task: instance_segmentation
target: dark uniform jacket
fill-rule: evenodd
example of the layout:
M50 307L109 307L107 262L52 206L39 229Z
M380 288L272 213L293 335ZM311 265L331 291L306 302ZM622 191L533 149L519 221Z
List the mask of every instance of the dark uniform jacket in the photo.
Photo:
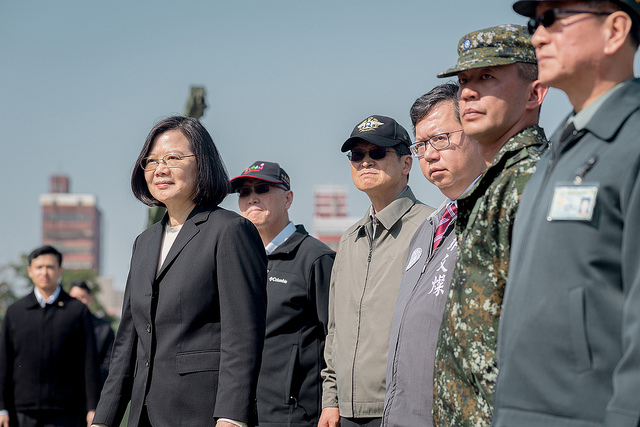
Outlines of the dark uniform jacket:
M323 350L327 330L330 277L335 252L308 234L302 225L298 225L297 230L268 257L267 293L268 297L267 323L262 365L258 382L258 413L260 426L316 426L321 412L322 383L320 373L324 366Z
M636 426L640 424L640 79L631 79L608 98L583 128L559 145L559 131L551 138L551 148L539 162L538 169L525 189L515 226L511 268L504 302L503 319L500 324L498 357L500 371L496 392L494 426ZM559 187L574 187L574 191L598 186L592 217L582 219L576 214L564 220L550 219L550 207L564 202L554 195Z
M156 427L201 426L214 425L217 418L227 418L255 425L255 390L265 331L266 297L266 258L260 237L252 223L236 214L218 207L206 208L196 207L183 225L159 272L157 268L163 232L163 223L156 223L138 237L134 245L130 271L125 291L122 317L114 345L109 372L93 422L114 427L119 425L127 404L131 400L128 427L137 427L145 403L151 424Z
M93 322L99 368L100 388L101 389L107 377L111 353L115 336L110 324L107 320L92 315L92 320Z
M0 409L22 412L44 410L57 410L82 413L95 409L98 399L98 372L93 327L89 311L82 303L61 291L57 299L43 308L39 304L33 292L10 306L7 311L0 336Z

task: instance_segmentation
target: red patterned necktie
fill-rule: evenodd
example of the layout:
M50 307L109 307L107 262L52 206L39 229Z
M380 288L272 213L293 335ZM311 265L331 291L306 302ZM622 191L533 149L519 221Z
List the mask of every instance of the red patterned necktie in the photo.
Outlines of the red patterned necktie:
M457 215L457 207L453 202L447 205L446 209L439 222L437 229L436 228L433 244L433 251L437 248L439 244L446 232L449 226L455 219Z

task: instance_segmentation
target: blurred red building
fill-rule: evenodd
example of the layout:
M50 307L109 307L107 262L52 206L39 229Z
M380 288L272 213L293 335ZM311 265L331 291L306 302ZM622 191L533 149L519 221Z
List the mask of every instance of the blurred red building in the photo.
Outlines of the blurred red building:
M343 233L353 224L359 220L359 218L347 217L347 187L340 185L325 185L314 187L314 207L313 230L312 234L321 241L333 249L337 250L340 239Z
M96 196L92 194L70 194L70 185L68 176L51 176L50 183L50 193L40 195L40 203L42 207L42 244L56 247L63 255L63 265L66 270L94 270L100 275L100 256L101 214L96 205Z

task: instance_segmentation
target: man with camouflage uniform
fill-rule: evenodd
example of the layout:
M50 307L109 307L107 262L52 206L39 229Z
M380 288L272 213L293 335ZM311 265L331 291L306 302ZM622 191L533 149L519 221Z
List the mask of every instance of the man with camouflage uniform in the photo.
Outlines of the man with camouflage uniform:
M504 25L473 32L461 38L458 49L459 59L455 66L442 73L437 77L457 76L460 86L458 97L462 126L466 134L478 141L481 154L489 167L468 193L458 199L458 218L455 226L459 250L438 341L434 377L434 425L445 426L490 425L492 413L492 397L497 375L496 348L498 324L509 263L511 232L521 193L547 143L543 130L537 126L539 109L548 89L538 82L535 53L525 27L513 25Z

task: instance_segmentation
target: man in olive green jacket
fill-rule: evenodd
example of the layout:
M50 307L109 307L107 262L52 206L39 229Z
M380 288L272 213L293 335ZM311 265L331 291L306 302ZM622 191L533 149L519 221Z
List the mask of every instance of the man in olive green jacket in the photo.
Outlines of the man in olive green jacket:
M349 151L353 183L370 198L372 204L364 218L348 229L341 238L332 273L329 300L329 321L325 352L327 367L323 372L323 410L319 423L319 427L348 427L356 425L380 426L384 403L387 354L395 302L406 258L409 241L418 227L434 209L418 202L407 184L412 163L409 148L411 141L407 131L394 120L384 116L370 116L354 128L350 138L342 145L342 152Z

